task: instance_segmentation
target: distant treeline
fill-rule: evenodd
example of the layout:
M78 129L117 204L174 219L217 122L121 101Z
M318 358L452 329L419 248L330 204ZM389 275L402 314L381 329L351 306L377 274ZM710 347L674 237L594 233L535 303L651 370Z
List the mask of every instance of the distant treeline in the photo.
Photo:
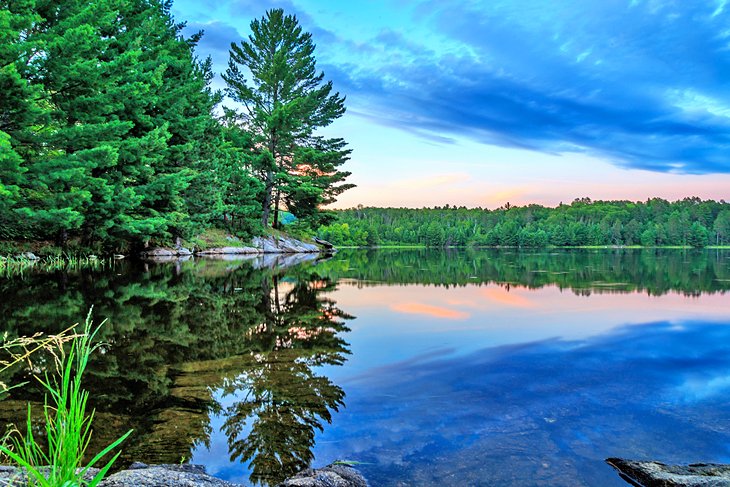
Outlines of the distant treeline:
M570 204L561 204L554 208L537 205L519 206L506 205L495 210L449 206L418 209L361 207L339 211L337 222L319 227L318 236L337 245L350 246L399 245L423 245L431 247L466 246L501 246L518 247L635 245L650 246L685 246L700 247L730 244L730 203L689 197L675 202L655 198L642 202L620 201L593 201L588 198L577 199Z

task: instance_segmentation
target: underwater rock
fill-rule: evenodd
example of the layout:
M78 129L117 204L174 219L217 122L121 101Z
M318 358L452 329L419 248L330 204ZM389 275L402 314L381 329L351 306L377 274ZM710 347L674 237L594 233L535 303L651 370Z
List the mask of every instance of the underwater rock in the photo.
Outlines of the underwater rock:
M654 461L635 461L617 458L609 458L605 461L617 470L620 476L630 484L641 487L730 487L730 465L724 464L701 463L686 465L669 465Z

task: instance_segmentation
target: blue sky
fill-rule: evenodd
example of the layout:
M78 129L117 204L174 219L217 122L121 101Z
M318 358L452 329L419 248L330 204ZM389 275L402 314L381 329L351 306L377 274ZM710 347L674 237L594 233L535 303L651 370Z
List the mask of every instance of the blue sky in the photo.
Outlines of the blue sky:
M248 36L250 21L274 6L296 14L303 28L314 35L318 65L347 98L348 113L325 131L346 138L354 152L347 166L357 187L341 196L339 206L369 205L422 206L450 204L493 207L509 201L515 204L534 202L552 205L579 197L641 200L653 195L673 199L691 195L726 199L730 183L730 72L730 5L724 1L585 0L563 1L374 0L349 2L301 0L235 0L208 5L186 0L177 0L172 9L178 21L188 21L188 31L206 31L198 48L199 56L211 56L217 73L225 70L230 44ZM215 87L224 86L218 77Z

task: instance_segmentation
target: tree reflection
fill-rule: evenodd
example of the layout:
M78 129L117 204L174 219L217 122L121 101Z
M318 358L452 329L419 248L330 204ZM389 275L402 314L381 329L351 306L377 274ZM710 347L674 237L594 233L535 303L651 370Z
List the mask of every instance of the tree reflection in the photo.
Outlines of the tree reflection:
M293 282L281 282L277 276L262 279L261 313L265 320L250 330L247 340L252 349L246 356L244 370L237 378L224 382L224 394L244 395L227 409L224 430L228 438L231 458L251 463L251 482L274 485L309 465L313 459L312 448L314 444L316 430L323 430L322 421L331 422L331 414L344 404L344 391L325 376L316 374L312 368L327 365L342 365L348 352L348 345L338 334L348 331L343 320L353 318L337 308L332 300L322 297L322 293L333 290L334 282L313 276Z
M224 430L229 438L231 456L251 464L253 482L272 482L309 464L315 433L343 403L344 391L314 368L344 364L349 348L341 334L348 331L344 321L351 318L326 295L335 288L335 281L321 278L310 263L287 269L254 269L249 263L203 261L154 265L122 264L111 270L34 274L0 281L0 292L8 299L0 300L0 311L9 337L33 334L37 331L52 333L84 316L93 303L95 316L109 318L102 331L103 352L94 355L86 382L96 411L95 434L89 449L92 453L130 427L135 430L122 455L121 463L136 461L151 463L176 463L191 456L196 444L208 444L211 433L210 414L224 413L228 418ZM12 398L0 403L0 422L23 424L26 401L42 404L43 394L32 380L27 387L15 391ZM212 396L221 387L227 395L242 391L244 398L225 411ZM28 380L30 370L19 370L8 382Z

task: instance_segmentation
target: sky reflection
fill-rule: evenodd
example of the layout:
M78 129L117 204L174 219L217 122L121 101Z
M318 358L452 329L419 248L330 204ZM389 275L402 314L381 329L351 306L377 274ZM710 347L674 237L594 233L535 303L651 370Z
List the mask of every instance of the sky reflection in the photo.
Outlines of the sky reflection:
M317 461L323 463L344 456L370 464L361 467L374 485L395 485L404 478L408 485L624 485L602 460L610 456L659 459L670 462L730 461L730 380L730 327L726 323L689 321L632 324L583 340L550 340L487 348L465 356L436 358L413 363L400 363L361 375L346 384L347 408L321 436L316 448Z
M669 292L660 296L652 296L644 292L612 292L608 289L585 296L553 285L534 289L493 284L474 284L456 288L413 285L357 287L353 284L340 284L330 297L357 319L350 323L351 331L347 337L353 352L346 367L331 371L341 381L367 369L409 359L439 349L449 348L462 355L487 347L539 341L554 338L570 340L583 339L609 332L618 326L656 321L701 320L726 320L730 315L730 300L725 293L709 294L689 297L677 292Z
M551 284L536 288L492 283L453 287L412 284L358 286L357 280L346 279L325 295L356 318L348 323L351 329L345 336L352 352L344 366L324 366L315 371L344 389L345 405L316 437L314 467L340 459L356 460L372 485L471 485L620 486L625 485L603 459L612 456L680 462L705 461L730 462L730 301L724 293L690 295L673 291L657 296L635 291L618 291L599 282L589 294ZM235 481L244 481L247 474L227 460L225 436L214 432L209 450L198 448L194 460L203 459L211 471Z

